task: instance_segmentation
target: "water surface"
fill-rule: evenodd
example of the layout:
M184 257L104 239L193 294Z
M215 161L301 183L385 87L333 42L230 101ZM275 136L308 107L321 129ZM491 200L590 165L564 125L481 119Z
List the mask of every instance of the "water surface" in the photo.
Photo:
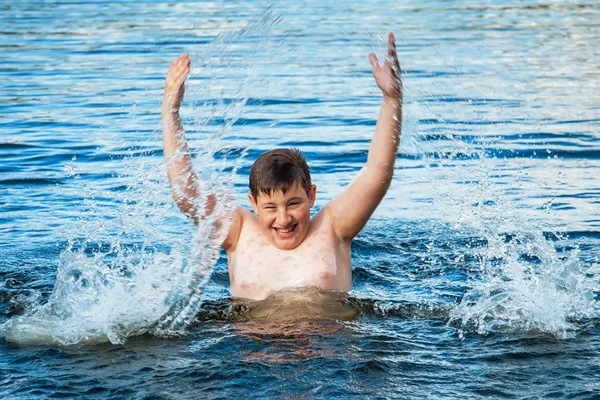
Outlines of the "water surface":
M333 6L316 0L273 5L266 2L47 2L34 0L0 5L0 161L0 319L5 333L0 341L0 394L7 399L74 396L82 398L366 398L595 398L600 395L599 371L598 276L600 241L600 185L595 172L600 165L599 119L600 6L592 2L527 1L523 2L453 1L398 2L348 1ZM393 186L372 219L353 244L353 292L326 300L330 310L345 311L334 318L309 309L301 318L259 318L272 309L230 300L225 257L214 253L209 234L184 219L170 199L162 157L159 110L164 78L172 59L182 52L191 53L193 68L182 112L191 146L198 151L195 165L205 178L247 206L247 173L257 155L276 146L299 146L307 155L318 190L316 210L337 194L364 165L381 98L371 76L367 53L383 53L388 31L395 31L405 84L404 130Z

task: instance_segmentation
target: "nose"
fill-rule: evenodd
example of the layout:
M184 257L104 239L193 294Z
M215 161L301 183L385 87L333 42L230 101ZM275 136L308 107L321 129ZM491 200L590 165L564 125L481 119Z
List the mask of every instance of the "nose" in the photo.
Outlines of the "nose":
M278 210L276 221L276 222L279 227L284 228L288 226L291 222L292 218L291 217L288 213L286 208L282 208Z

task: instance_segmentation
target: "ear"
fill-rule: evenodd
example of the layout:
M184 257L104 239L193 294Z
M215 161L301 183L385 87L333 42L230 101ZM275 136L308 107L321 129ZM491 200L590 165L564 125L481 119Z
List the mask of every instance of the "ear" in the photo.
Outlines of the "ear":
M313 184L310 189L308 194L310 207L312 208L314 205L316 198L316 185Z
M256 199L253 197L251 193L248 193L248 198L254 211L255 215L259 216L258 215L258 207Z

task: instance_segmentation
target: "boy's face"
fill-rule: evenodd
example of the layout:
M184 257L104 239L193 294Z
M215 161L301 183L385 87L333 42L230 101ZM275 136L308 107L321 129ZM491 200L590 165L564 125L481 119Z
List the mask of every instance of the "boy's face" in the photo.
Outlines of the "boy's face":
M295 184L285 194L281 191L276 191L268 195L263 193L259 193L256 199L250 194L248 196L259 222L262 231L267 238L276 248L284 250L290 250L296 248L303 240L307 233L310 222L310 209L314 204L316 196L316 186L313 184L308 194L301 185Z

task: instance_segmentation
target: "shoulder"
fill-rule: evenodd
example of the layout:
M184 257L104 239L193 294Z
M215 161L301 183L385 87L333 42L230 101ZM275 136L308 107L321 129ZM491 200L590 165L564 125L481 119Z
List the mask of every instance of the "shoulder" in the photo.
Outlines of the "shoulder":
M254 214L247 209L237 205L232 214L229 230L227 237L223 243L221 247L228 252L235 249L239 240L243 227L247 225L252 222L256 218Z
M354 237L361 231L383 198L389 186L390 179L382 180L381 175L372 169L365 165L348 186L324 207L325 212L329 217L336 234L340 241L345 242L351 242Z
M337 197L324 206L314 217L316 219L318 216L318 224L321 229L328 229L336 238L341 243L350 243L354 237L354 235L350 235L344 234L344 228L349 216L346 214L351 214L349 210L344 211L340 210L339 204L336 203Z
M328 203L315 214L311 219L311 230L315 232L326 232L331 235L334 235L339 242L341 239L337 234L333 221L332 214L331 203Z

